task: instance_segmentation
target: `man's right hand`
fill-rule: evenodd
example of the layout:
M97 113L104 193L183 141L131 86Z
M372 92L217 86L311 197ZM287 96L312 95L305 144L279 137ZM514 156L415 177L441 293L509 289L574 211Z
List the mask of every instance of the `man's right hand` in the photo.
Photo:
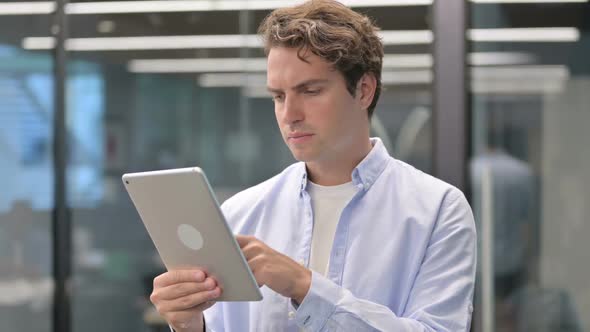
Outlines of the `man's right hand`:
M207 276L205 272L201 270L178 270L164 273L154 279L154 287L150 299L155 306L157 310L171 326L176 332L186 332L193 331L198 332L203 331L203 311L214 305L214 300L221 295L221 290L214 279Z

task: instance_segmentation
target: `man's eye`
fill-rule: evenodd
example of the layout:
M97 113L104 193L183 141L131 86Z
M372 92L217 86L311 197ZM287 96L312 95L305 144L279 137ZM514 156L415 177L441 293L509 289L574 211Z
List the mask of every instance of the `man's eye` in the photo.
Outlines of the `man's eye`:
M284 96L280 95L275 95L271 98L275 101L282 101L284 98Z
M314 90L305 90L304 93L308 95L315 95L319 94L320 90L318 89Z

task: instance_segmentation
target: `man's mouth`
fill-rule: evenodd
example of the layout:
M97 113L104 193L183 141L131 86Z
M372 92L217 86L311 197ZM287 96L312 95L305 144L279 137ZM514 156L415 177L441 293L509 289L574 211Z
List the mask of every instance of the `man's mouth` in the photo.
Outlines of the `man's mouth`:
M293 133L288 135L288 140L296 143L305 141L311 138L314 134L308 133Z

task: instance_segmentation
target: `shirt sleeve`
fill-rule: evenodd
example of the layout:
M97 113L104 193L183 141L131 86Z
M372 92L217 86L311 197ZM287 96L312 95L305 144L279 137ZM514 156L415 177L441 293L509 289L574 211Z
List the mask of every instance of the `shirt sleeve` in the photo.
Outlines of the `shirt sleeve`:
M215 304L203 312L204 322L205 328L205 332L214 332L225 331L226 327L224 326L224 322L223 303L217 301Z
M212 331L206 323L204 319L205 331L206 332L215 332L213 331ZM168 325L170 330L170 332L176 332L171 325Z
M357 298L351 292L312 270L312 280L310 290L298 308L295 317L297 325L311 331L468 331L470 327L476 263L476 234L472 212L463 194L458 189L453 189L444 197L420 270L415 279L404 312L396 314L386 306Z
M205 328L205 332L215 332L211 330L211 328L210 330L206 324ZM173 328L169 325L170 330L171 332L175 332Z
M209 325L205 324L205 332L215 332L211 329L210 329Z

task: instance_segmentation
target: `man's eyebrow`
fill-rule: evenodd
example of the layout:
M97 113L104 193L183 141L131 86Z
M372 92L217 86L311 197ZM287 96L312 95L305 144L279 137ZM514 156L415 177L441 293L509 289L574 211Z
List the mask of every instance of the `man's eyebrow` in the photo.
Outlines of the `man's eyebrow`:
M282 89L278 89L267 86L267 90L271 93L282 93L283 91Z
M328 82L328 80L326 79L311 79L299 83L290 89L295 90L299 90L307 86L315 84L320 84ZM282 93L283 91L282 89L278 89L267 86L267 90L272 93Z
M295 90L299 90L304 87L311 85L325 83L329 81L326 79L309 79L311 80L304 81L296 85L291 89Z

